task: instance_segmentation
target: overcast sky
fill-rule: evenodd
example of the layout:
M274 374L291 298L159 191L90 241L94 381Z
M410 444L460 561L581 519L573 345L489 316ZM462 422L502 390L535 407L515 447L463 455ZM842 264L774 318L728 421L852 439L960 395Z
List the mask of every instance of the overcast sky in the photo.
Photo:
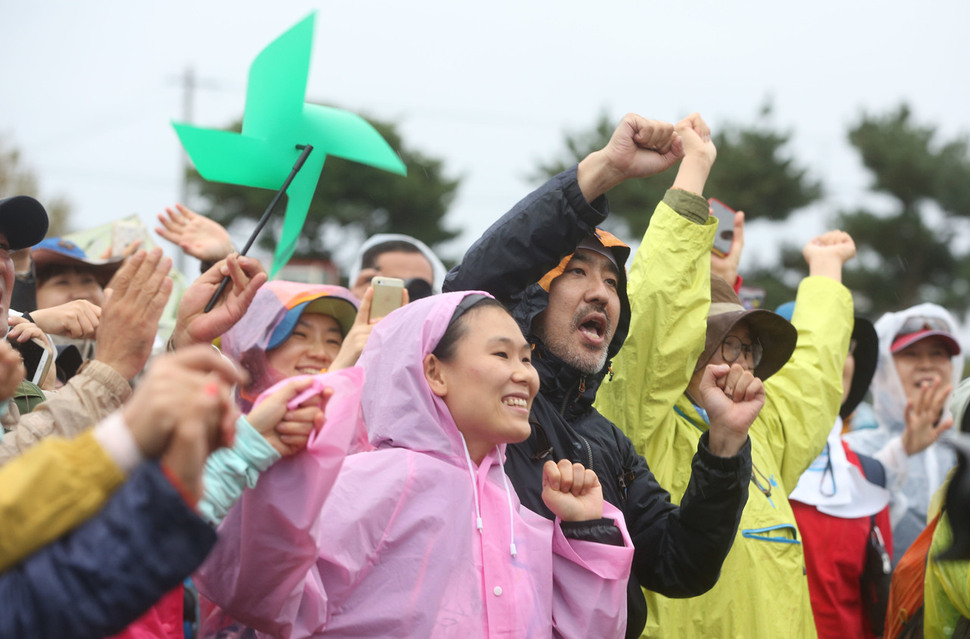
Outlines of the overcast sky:
M726 121L754 122L766 97L774 100L773 126L795 130L793 153L828 189L825 201L785 227L751 229L743 266L755 264L781 241L805 242L838 207L865 202L866 177L845 139L845 130L864 110L881 113L907 100L920 122L938 124L947 137L970 131L970 49L964 43L970 22L970 3L964 0L921 3L818 0L807 4L772 1L629 2L525 1L308 2L289 0L266 2L171 0L164 2L4 2L0 25L0 142L20 148L26 164L37 172L44 196L63 195L74 205L73 227L85 228L136 212L150 226L156 213L179 199L181 150L170 121L184 117L180 75L192 67L201 85L194 97L194 123L221 128L242 114L249 65L263 47L314 9L318 11L307 99L399 122L407 144L443 159L450 174L465 179L447 222L464 235L441 253L455 259L494 220L534 186L527 178L538 162L562 151L563 132L588 128L604 110L617 120L628 110L673 122L696 109L715 127Z

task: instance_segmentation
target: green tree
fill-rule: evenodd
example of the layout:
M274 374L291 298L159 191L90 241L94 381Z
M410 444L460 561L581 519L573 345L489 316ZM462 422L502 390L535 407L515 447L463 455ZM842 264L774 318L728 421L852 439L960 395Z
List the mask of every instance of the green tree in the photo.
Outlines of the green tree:
M916 122L908 105L903 104L882 115L864 113L848 132L849 141L859 151L863 164L871 173L873 191L892 197L891 212L880 213L864 208L840 212L839 225L854 237L859 255L847 268L845 282L857 295L864 310L874 315L924 302L934 302L961 314L970 307L970 250L962 249L956 239L970 214L970 149L966 135L940 142L936 126Z
M414 236L432 247L455 238L459 233L443 227L443 219L456 194L460 180L446 177L443 162L406 146L394 123L368 120L401 156L409 170L406 178L335 157L328 157L316 190L299 243L295 257L330 257L333 250L351 234L365 237L378 233L402 233ZM240 218L259 219L274 196L274 191L206 181L191 169L188 178L192 189L205 199L207 205L198 210L229 228ZM262 233L259 244L266 248L274 247L281 227L283 200L279 205L273 220ZM231 129L239 132L242 123L236 122Z
M794 211L815 201L822 196L821 185L809 177L806 169L800 167L787 150L792 132L776 130L771 124L772 106L767 102L761 108L755 122L751 124L726 123L712 134L719 154L705 188L707 195L716 197L736 210L745 210L747 220L784 220ZM625 236L639 238L645 230L655 207L673 181L673 170L647 179L628 181L610 191L611 230ZM590 153L603 147L609 139L618 120L603 113L591 130L567 134L565 140L566 152L559 157L540 165L534 178L544 179L567 168Z
M46 198L40 193L39 182L36 173L25 165L20 150L13 146L9 146L0 139L0 198L18 195L29 195L40 201L47 211L50 222L48 236L59 236L69 232L70 206L66 199L60 197Z
M934 302L960 314L970 307L970 250L961 249L960 230L967 231L966 218L970 216L970 155L967 138L963 135L948 141L939 141L937 127L916 122L909 107L904 104L881 115L864 113L849 127L848 138L870 173L872 191L889 197L890 207L879 210L865 206L839 212L832 226L843 229L853 237L857 247L857 257L846 265L842 280L853 292L857 310L873 318L887 311L899 310L922 302ZM755 281L768 290L769 307L794 297L794 286L807 271L798 247L783 247L780 267L745 273L747 281Z

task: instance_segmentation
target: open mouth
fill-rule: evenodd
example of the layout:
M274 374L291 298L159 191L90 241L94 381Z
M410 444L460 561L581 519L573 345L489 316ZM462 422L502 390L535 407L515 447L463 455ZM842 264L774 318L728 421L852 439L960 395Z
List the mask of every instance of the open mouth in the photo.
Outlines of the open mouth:
M604 314L598 313L594 313L584 317L580 323L578 328L581 333L587 337L595 341L599 341L603 339L605 335L607 326L607 320Z

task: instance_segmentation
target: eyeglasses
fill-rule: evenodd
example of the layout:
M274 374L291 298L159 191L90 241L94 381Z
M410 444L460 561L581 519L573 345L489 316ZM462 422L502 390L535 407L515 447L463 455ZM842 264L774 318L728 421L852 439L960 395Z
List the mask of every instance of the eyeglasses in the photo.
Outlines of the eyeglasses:
M906 320L896 334L896 338L926 330L941 331L949 334L952 332L950 327L943 318L915 316Z
M763 349L759 341L756 339L749 345L744 343L737 336L729 335L721 342L721 356L726 363L734 363L743 353L750 356L752 363L752 367L757 367L760 363L763 353Z

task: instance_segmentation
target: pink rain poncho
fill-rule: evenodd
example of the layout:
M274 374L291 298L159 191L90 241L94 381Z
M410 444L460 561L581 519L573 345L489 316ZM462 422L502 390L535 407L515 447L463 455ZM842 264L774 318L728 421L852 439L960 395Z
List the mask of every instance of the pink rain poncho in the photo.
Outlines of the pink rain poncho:
M428 298L399 309L376 325L357 368L321 375L336 391L326 407L327 421L303 453L275 464L241 499L219 529L219 542L195 578L201 592L235 618L263 632L280 637L610 637L623 635L626 619L626 587L633 550L620 513L607 503L603 513L620 529L624 545L618 546L566 538L558 521L550 521L521 506L501 467L504 445L491 451L476 469L469 461L459 432L444 402L432 393L423 375L422 361L442 337L460 300L471 293L461 292ZM365 419L375 451L344 456L361 416Z
M278 280L273 280L262 286L243 317L221 337L221 348L224 353L241 364L252 380L248 386L239 389L237 399L244 412L249 411L255 399L265 389L284 379L283 375L269 366L266 357L266 347L274 331L283 319L287 311L305 302L330 297L335 305L346 305L354 309L358 308L358 301L348 289L339 286L311 284Z

